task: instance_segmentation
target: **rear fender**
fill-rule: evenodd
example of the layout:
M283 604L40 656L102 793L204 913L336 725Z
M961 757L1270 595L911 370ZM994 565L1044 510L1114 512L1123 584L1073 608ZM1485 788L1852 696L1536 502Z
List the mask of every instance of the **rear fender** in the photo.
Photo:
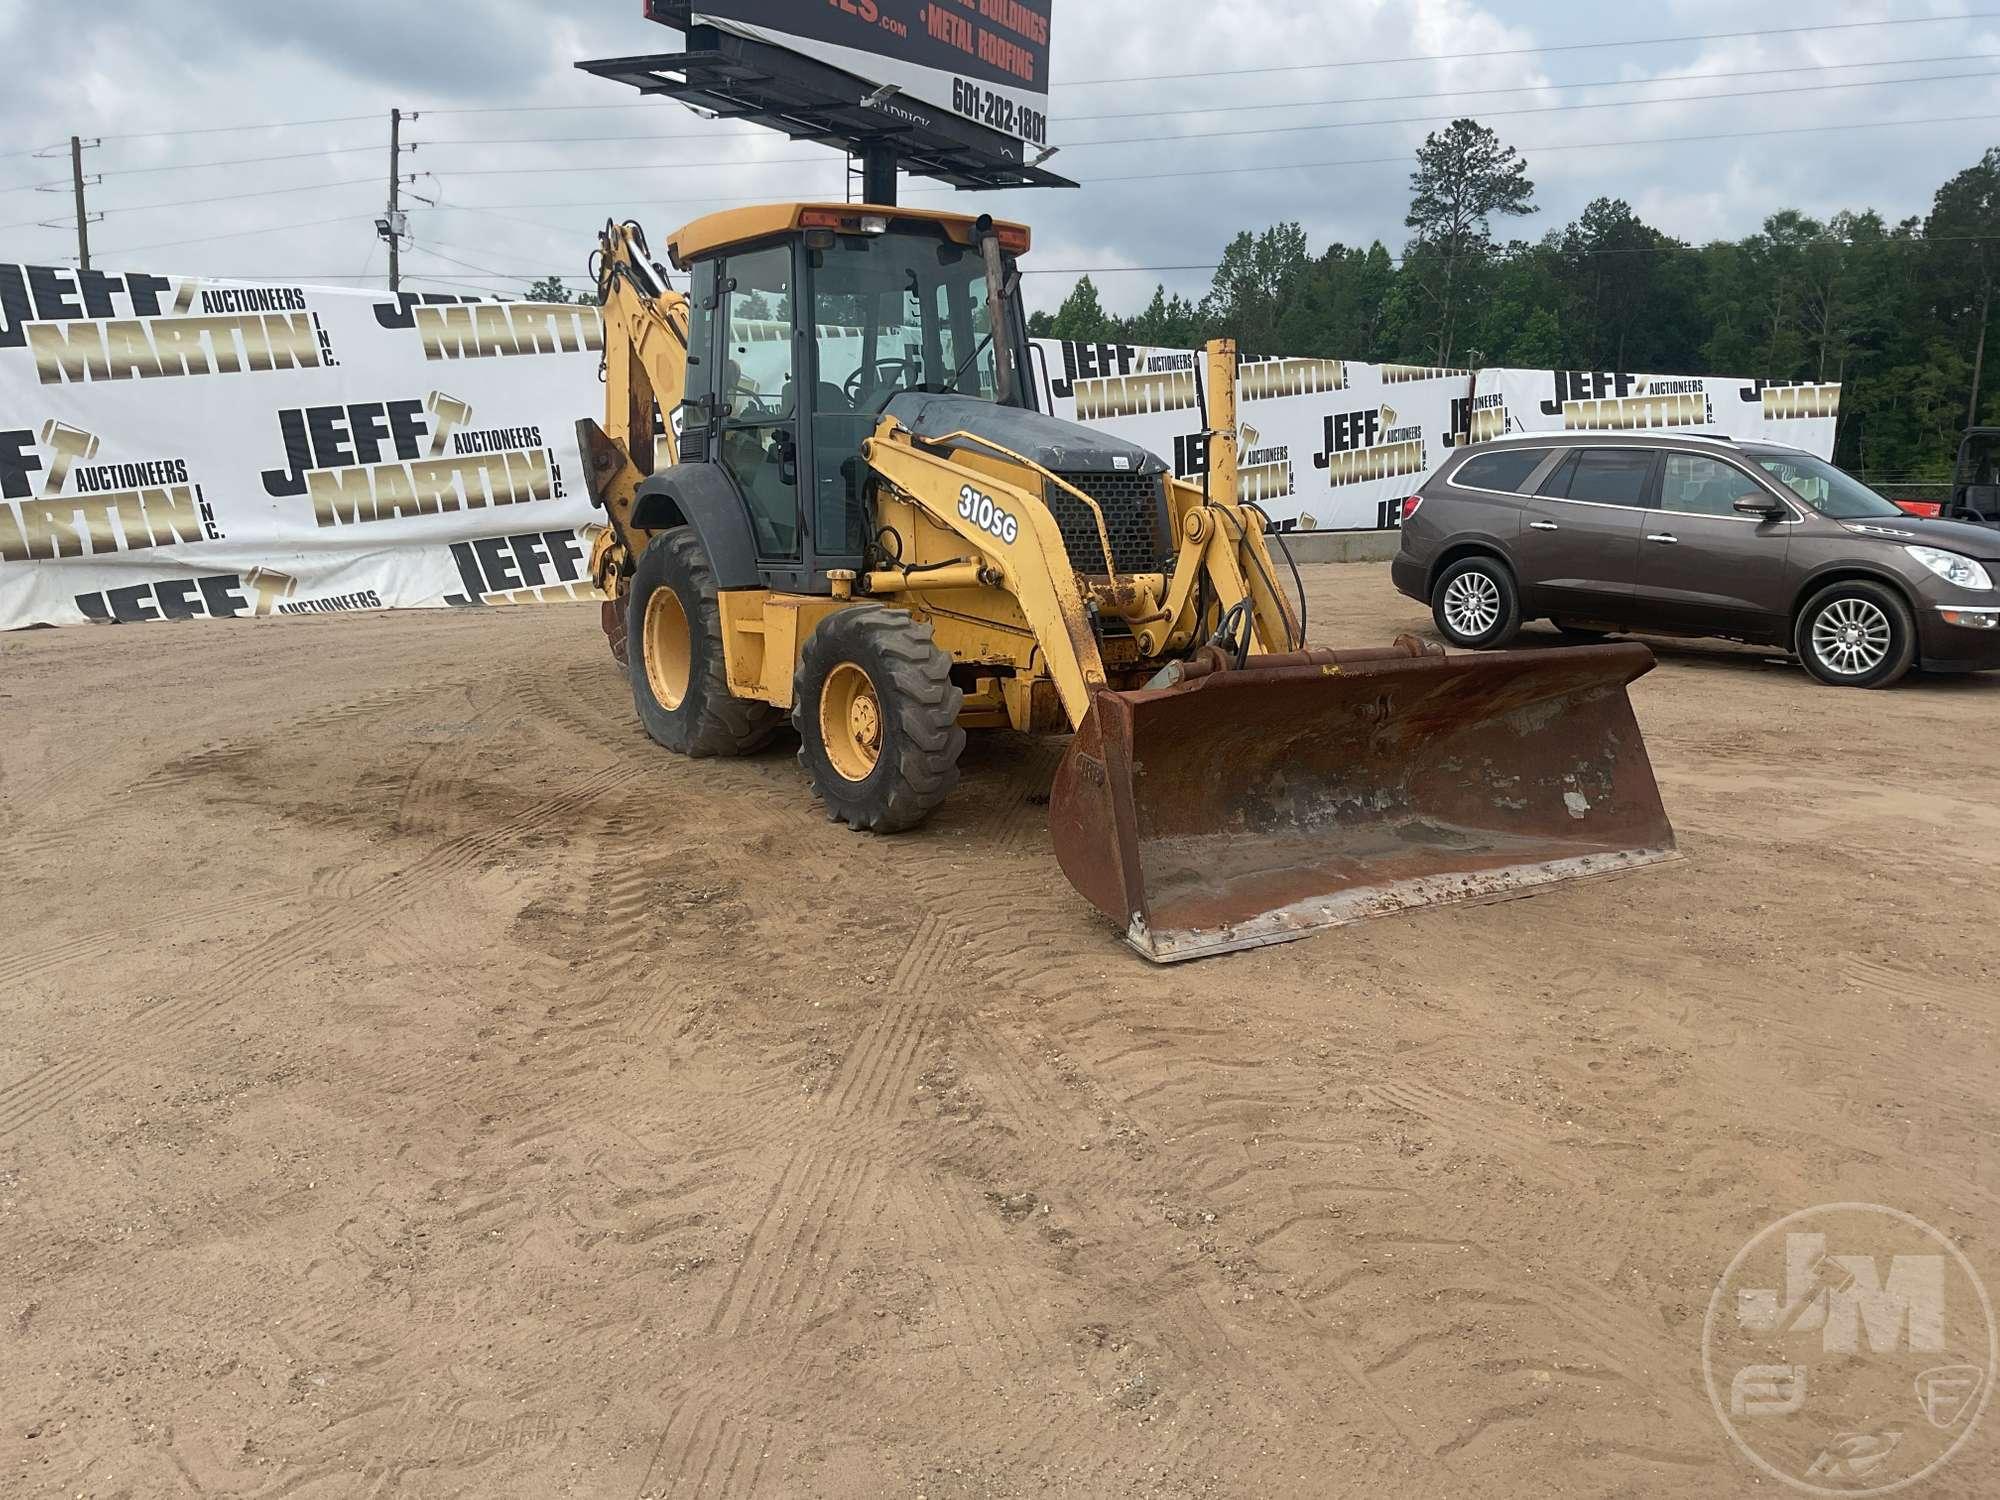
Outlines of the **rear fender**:
M722 470L714 464L676 464L649 477L639 487L633 509L634 528L650 533L690 525L698 535L721 590L761 587L754 536L742 498Z
M1519 587L1519 572L1513 560L1502 546L1488 538L1455 538L1441 547L1436 558L1430 566L1426 581L1426 595L1434 592L1438 580L1447 568L1469 557L1480 556L1490 557L1504 565Z

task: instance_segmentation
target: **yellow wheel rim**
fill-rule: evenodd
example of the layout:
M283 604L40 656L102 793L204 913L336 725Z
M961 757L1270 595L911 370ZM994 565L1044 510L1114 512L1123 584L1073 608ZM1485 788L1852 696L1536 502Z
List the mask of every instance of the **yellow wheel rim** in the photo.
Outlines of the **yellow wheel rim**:
M671 587L661 586L655 589L647 601L643 633L644 664L649 686L657 702L669 712L678 710L688 693L692 667L692 645L689 621L678 595Z
M867 780L879 762L882 745L882 709L871 679L860 666L843 662L830 672L820 698L819 719L822 742L833 769L846 781L857 783Z

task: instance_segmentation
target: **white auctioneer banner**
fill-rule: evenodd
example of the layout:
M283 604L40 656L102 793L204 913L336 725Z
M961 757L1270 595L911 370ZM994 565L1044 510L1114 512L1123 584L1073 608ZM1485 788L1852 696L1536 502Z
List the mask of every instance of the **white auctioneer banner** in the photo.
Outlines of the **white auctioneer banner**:
M1782 443L1832 457L1840 386L1747 379L1499 369L1470 370L1283 357L1241 361L1238 376L1239 473L1244 496L1296 529L1386 529L1399 524L1402 500L1415 492L1455 448L1509 434L1590 430L1626 434L1649 430L1691 430ZM1043 341L1032 351L1044 409L1084 423L1112 428L1171 460L1176 473L1189 477L1202 472L1206 361L1199 354L1126 345Z
M0 629L101 620L144 621L490 605L594 597L586 569L596 514L584 494L574 423L601 414L603 327L596 307L245 283L0 263ZM1238 380L1243 484L1277 523L1310 529L1393 527L1407 496L1456 444L1520 430L1706 428L1831 452L1839 387L1571 372L1455 371L1313 359L1245 360ZM1043 409L1141 441L1187 476L1201 472L1204 361L1194 352L1037 340L1033 353Z

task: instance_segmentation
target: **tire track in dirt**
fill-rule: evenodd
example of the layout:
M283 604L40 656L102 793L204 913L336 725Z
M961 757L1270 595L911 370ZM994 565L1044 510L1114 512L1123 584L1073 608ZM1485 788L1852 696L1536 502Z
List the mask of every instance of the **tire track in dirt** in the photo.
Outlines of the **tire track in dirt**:
M712 1391L684 1395L666 1422L636 1492L638 1500L722 1500L758 1494L773 1429L772 1424L725 1409L720 1394Z
M81 962L111 944L148 937L164 929L213 922L302 900L300 893L287 892L249 896L185 909L145 921L94 932L0 960L0 985L19 983L46 971Z
M344 906L313 914L268 937L224 963L207 981L178 996L157 1000L139 1008L124 1023L128 1029L156 1040L198 1024L204 1017L235 1001L241 987L289 968L310 953L377 934L384 923L413 904L435 894L439 882L469 869L525 832L570 819L629 777L622 767L597 772L565 794L547 798L496 827L447 840ZM102 1085L127 1065L117 1060L108 1072L83 1075L73 1071L55 1075L56 1064L41 1068L12 1086L22 1090L37 1079L54 1078L51 1088L37 1093L38 1107L24 1117L0 1120L0 1140L88 1088Z

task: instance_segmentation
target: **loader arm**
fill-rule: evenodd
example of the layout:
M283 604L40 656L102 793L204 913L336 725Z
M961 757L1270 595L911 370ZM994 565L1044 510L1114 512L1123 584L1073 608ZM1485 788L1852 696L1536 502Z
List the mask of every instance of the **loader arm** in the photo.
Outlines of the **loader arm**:
M577 425L592 501L606 510L609 526L593 557L593 576L610 593L614 577L625 575L651 536L632 521L638 488L649 475L678 461L677 439L670 421L685 395L688 355L689 299L671 289L653 260L637 225L610 223L600 235L598 281L605 331L604 351L605 420L602 425L586 419ZM655 409L669 420L656 426Z
M919 571L888 570L859 579L862 593L912 596L940 586L934 567L969 564L974 578L1013 597L1033 632L1073 729L1085 724L1095 692L1110 685L1092 616L1121 618L1136 635L1142 656L1164 667L1170 656L1202 643L1208 612L1219 618L1247 601L1251 650L1258 654L1282 653L1303 645L1303 632L1264 546L1262 514L1233 503L1234 477L1218 496L1169 480L1178 541L1172 576L1117 574L1103 509L1085 491L1040 463L981 434L962 430L920 441L889 417L863 449L870 468L900 500L917 508L937 530L953 537L961 555L948 559L923 557ZM1042 497L1051 488L1061 491L1090 514L1105 567L1102 576L1080 574L1068 553L1060 526ZM1210 439L1234 449L1234 345L1224 343L1211 352L1228 376L1218 422L1228 433Z

